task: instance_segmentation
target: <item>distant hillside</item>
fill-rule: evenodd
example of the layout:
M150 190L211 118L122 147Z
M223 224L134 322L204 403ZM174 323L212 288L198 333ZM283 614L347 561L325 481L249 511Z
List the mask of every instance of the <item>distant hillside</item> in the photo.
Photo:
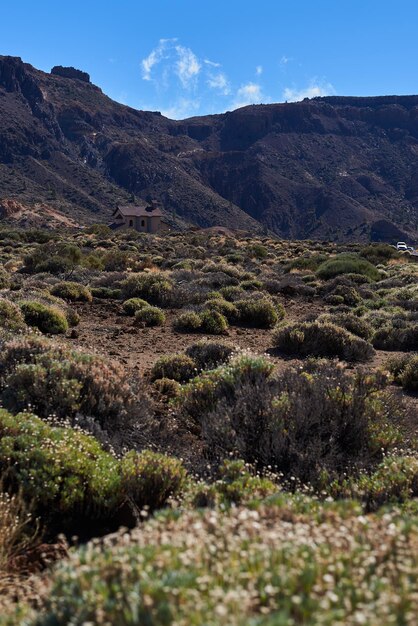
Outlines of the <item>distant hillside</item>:
M107 221L118 203L127 203L134 197L155 198L176 223L228 227L260 232L267 230L285 238L329 238L337 241L404 238L417 243L418 205L418 96L393 96L369 98L339 97L318 98L297 103L250 106L223 114L173 121L157 113L138 111L112 101L90 82L88 75L73 68L54 67L51 74L42 72L16 58L2 56L0 60L0 204L14 200L39 216L45 204L45 223L50 220L51 212L62 213L76 222Z

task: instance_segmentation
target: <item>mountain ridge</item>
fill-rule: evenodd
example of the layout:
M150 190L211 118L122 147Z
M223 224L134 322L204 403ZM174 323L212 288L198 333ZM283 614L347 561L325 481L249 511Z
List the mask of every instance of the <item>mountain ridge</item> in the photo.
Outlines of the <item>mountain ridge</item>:
M0 62L0 199L12 199L28 205L43 203L81 223L108 221L115 206L139 198L156 200L179 226L193 224L204 227L218 225L260 233L264 230L286 238L324 238L337 240L387 240L416 237L418 216L418 96L378 96L372 97L330 96L292 103L250 105L235 111L177 121L163 117L159 112L139 111L111 100L80 70L55 66L51 74L37 70L17 57L2 56Z

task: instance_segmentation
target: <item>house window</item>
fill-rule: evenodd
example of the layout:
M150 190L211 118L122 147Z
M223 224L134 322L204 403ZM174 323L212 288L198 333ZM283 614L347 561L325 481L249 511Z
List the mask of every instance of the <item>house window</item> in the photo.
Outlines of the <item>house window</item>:
M129 220L129 226L132 227L133 227L133 220Z
M144 227L145 227L145 220L141 220L141 226Z

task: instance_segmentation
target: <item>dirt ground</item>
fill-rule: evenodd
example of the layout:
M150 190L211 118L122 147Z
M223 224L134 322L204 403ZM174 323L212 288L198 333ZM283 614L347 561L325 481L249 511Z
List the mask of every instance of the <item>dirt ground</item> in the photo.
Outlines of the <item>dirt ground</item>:
M262 329L230 327L226 335L221 337L199 333L185 333L173 331L173 320L178 314L178 310L166 310L166 323L160 327L139 328L133 325L133 318L124 314L120 303L105 301L81 305L73 305L82 318L80 324L77 328L77 338L67 340L89 350L112 358L126 365L129 371L135 370L142 374L146 373L160 356L166 354L184 351L188 346L204 338L215 340L225 340L237 347L261 354L272 348L272 330ZM325 309L319 304L308 304L289 300L284 302L288 321L299 319L309 314L320 314ZM275 361L286 363L289 359L274 356Z

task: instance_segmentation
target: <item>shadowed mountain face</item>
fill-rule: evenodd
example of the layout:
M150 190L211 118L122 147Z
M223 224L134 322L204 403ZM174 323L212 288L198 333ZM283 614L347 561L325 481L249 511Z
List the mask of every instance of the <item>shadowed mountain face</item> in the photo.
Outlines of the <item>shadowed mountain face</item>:
M79 222L108 221L117 203L128 204L134 195L146 199L152 197L180 224L190 223L202 226L220 225L257 232L267 229L282 237L295 238L328 238L338 240L416 239L418 222L418 96L362 98L326 97L296 103L249 106L226 114L171 121L157 113L138 111L112 101L90 82L88 74L71 68L54 67L51 74L44 73L14 57L0 57L0 200L11 199L29 207L45 204Z

